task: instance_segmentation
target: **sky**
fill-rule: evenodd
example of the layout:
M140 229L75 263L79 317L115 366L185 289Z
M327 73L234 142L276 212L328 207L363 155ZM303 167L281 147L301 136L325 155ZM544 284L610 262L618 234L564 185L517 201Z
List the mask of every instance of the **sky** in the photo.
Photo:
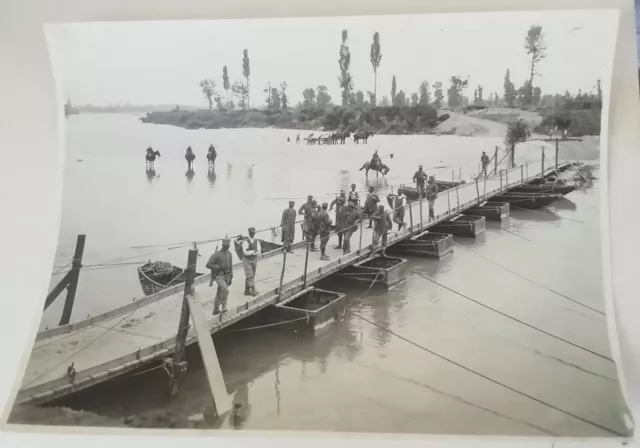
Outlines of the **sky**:
M369 54L374 32L380 32L382 58L378 73L378 99L390 95L393 74L397 79L397 91L403 90L408 94L418 91L420 83L440 81L447 86L450 76L469 77L470 88L464 93L472 98L476 85L482 85L485 99L491 91L502 95L505 70L511 69L511 79L518 88L528 77L529 59L524 48L525 35L530 25L541 25L547 47L546 55L537 69L540 75L534 82L545 93L594 91L597 79L608 80L611 75L612 55L617 27L614 17L602 11L546 11L544 12L378 16L200 21L124 22L48 25L47 34L55 74L60 77L64 97L76 104L183 104L206 107L207 103L199 88L199 82L207 77L213 79L222 94L222 67L227 65L231 81L242 81L242 51L248 49L251 68L251 107L261 107L266 100L263 91L269 82L275 86L286 80L292 104L301 101L304 88L326 85L335 104L340 102L338 57L342 30L347 29L355 91L374 91L374 77Z

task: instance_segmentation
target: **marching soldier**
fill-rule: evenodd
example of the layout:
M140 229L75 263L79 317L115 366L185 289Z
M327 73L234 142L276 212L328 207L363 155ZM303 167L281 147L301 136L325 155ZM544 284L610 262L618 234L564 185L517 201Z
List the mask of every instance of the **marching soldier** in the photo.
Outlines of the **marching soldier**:
M435 220L435 216L433 207L438 193L438 187L433 176L430 176L428 182L426 190L429 209L429 221Z
M244 295L258 296L258 293L255 288L255 278L257 267L257 258L261 251L260 241L255 238L255 228L253 227L248 228L249 236L242 244L243 258L243 263L245 274L245 290Z
M281 224L282 232L282 240L284 248L287 252L292 253L293 251L292 247L295 237L295 225L296 213L294 209L295 203L294 201L289 201L289 208L285 209L282 214Z
M330 236L332 221L327 210L328 205L325 201L322 205L322 208L318 214L318 220L319 230L321 241L320 239L321 260L327 260L331 259L326 255L326 246L328 242Z
M232 255L229 250L230 246L230 240L225 238L222 242L222 248L214 253L208 261L206 267L211 270L211 276L217 284L217 289L215 297L213 314L215 315L226 312L227 299L229 294L228 288L232 284L233 276L232 265L233 267Z
M374 249L382 239L382 252L383 256L386 256L385 250L386 250L387 239L389 230L392 228L393 224L391 218L388 213L384 212L384 205L380 204L376 212L372 216L372 218L375 222L373 242Z

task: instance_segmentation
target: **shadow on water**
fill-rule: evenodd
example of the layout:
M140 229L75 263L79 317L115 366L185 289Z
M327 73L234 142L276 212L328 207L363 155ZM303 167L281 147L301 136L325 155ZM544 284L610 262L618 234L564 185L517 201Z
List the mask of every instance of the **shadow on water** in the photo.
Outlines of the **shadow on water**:
M151 183L157 176L155 169L151 168L147 168L146 170L146 174L148 182Z
M554 212L545 208L540 209L531 210L519 209L510 209L510 217L522 221L550 222L562 220L560 216Z
M215 183L217 176L215 172L215 168L212 166L213 167L209 167L207 177L211 188L212 187L213 187Z
M551 204L551 207L558 210L565 210L574 211L577 209L577 205L572 201L568 199L564 197L560 199Z
M191 183L195 175L195 173L193 169L188 169L185 173L188 183Z
M348 315L325 330L322 334L314 336L303 331L297 323L254 329L271 321L264 314L259 312L213 336L227 391L233 399L233 406L239 405L235 411L225 416L233 427L240 428L248 421L251 412L250 393L253 384L259 379L273 374L273 385L279 402L281 388L291 388L289 384L282 384L279 377L279 365L299 364L302 381L313 379L315 375L309 377L305 370L305 363L317 364L321 375L327 371L328 358L332 353L349 361L353 361L362 348L350 322L354 318ZM186 349L187 371L176 396L168 398L169 378L167 372L162 368L135 375L153 367L148 365L131 374L102 383L51 403L52 406L63 406L78 410L84 410L116 418L156 411L173 411L185 418L202 413L209 427L220 427L223 421L210 415L211 399L209 386L198 345L194 344Z

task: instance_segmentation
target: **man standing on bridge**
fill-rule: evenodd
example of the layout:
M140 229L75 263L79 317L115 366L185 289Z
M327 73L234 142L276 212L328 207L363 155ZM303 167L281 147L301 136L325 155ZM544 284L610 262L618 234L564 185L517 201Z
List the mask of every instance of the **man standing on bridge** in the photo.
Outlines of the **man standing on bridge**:
M339 230L344 232L343 243L343 253L346 254L350 253L350 238L356 230L358 222L364 219L363 215L357 210L355 201L349 201L347 206L340 211L344 211L344 219Z
M414 174L413 179L414 182L416 182L416 187L420 196L420 198L424 198L425 186L425 182L427 179L427 174L423 171L423 167L424 166L420 165L418 171Z
M313 209L313 195L308 195L307 202L303 204L300 208L298 212L300 215L304 215L303 227L303 239L307 240L309 236L308 236L311 225L311 221Z
M230 246L230 240L225 238L222 242L222 249L215 252L207 262L206 267L211 270L211 276L217 284L217 289L214 301L214 307L213 314L215 315L226 312L227 299L229 294L228 288L232 283L233 276L232 265L232 255L229 250Z
M338 213L343 206L344 206L346 202L345 191L341 190L339 196L331 202L329 209L329 211L332 211L334 206L336 207L336 213Z
M320 239L321 260L327 260L331 259L326 255L326 246L328 242L330 235L332 222L329 215L328 210L328 203L324 202L321 210L318 214L318 220L319 232L321 240Z
M356 190L356 184L352 184L351 187L351 189L348 196L348 201L355 201L356 206L359 202L359 196L357 191Z
M376 212L372 216L375 222L374 232L373 239L373 247L374 251L381 239L382 241L382 255L386 257L386 246L388 233L391 228L393 224L389 214L384 211L384 205L380 204Z
M282 240L284 248L287 252L292 253L293 251L292 246L294 241L295 235L295 225L296 213L294 209L295 203L294 201L289 201L289 208L285 209L282 214L281 224L282 236Z
M428 182L427 189L426 187L427 196L429 211L429 221L435 220L435 216L433 207L438 193L438 187L433 176L430 176Z
M249 236L242 244L243 256L243 263L245 274L245 290L244 295L249 295L256 296L258 293L255 288L255 278L257 267L257 258L261 251L260 241L255 238L255 234L256 232L254 227L248 228Z
M393 220L398 226L398 231L402 230L402 228L407 225L404 222L405 210L404 203L406 196L399 190L397 195L391 194L388 195L388 201L393 211Z
M378 195L374 191L374 187L369 187L369 194L365 200L364 213L366 215L370 218L369 220L369 224L368 228L372 228L372 221L371 216L376 212L377 208L377 204L379 203L379 199Z
M487 177L487 168L490 162L490 160L489 158L483 150L481 158L482 168L481 175L484 175L484 177Z

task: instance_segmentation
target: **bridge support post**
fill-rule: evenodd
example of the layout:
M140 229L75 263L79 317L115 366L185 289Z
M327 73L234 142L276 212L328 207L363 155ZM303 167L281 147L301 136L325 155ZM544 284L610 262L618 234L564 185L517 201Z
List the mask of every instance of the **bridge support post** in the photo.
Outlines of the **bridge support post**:
M306 244L305 263L304 267L303 282L303 289L306 289L307 285L307 277L308 261L310 246L309 242L307 240Z
M77 242L71 269L66 297L61 318L59 322L60 326L69 324L70 319L75 299L82 261L85 243L86 239L86 235L78 235Z
M185 271L185 280L184 295L175 346L173 362L173 374L170 380L170 389L169 391L171 398L177 394L181 381L187 368L187 364L185 360L185 354L186 342L189 326L190 311L187 297L193 295L193 287L197 258L197 250L191 248L189 251L187 267Z
M283 265L282 267L280 279L278 293L278 301L282 301L282 289L284 276L286 267L287 250L286 246L283 252Z

